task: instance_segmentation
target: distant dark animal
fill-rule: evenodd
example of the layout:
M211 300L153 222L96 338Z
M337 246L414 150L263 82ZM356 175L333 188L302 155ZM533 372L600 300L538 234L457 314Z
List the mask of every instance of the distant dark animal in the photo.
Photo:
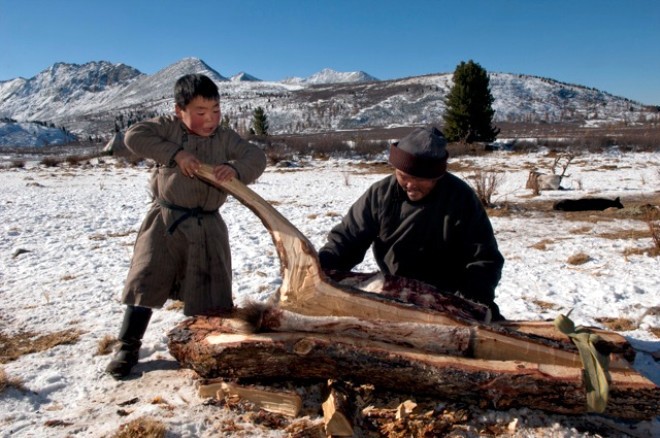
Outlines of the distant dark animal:
M625 208L621 202L619 197L612 200L604 198L585 198L570 200L572 199L567 199L556 202L553 206L553 210L566 211L582 211L597 210L601 211L610 208L616 208L618 209Z

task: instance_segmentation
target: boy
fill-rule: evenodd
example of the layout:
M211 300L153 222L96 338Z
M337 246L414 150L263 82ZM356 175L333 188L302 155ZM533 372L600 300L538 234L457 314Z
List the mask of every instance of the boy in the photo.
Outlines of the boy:
M105 371L118 379L124 378L138 361L139 348L153 309L161 307L169 297L184 301L184 315L210 314L226 312L233 307L231 287L231 258L227 228L218 210L225 201L228 194L194 177L202 162L214 165L214 175L219 180L228 180L234 177L247 184L257 179L266 167L266 155L256 146L244 140L235 131L218 127L221 117L218 88L210 78L199 74L191 74L179 78L175 85L175 116L164 116L134 125L126 132L125 141L128 148L138 156L150 158L158 163L151 180L153 202L143 222L136 240L133 257L125 285L122 302L127 305L119 336L121 346Z

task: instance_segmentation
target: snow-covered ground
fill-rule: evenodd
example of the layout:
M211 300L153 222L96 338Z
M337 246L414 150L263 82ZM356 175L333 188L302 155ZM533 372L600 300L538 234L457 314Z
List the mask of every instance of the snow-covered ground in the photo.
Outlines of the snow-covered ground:
M130 167L107 157L100 163L93 159L89 165L48 168L29 162L25 168L1 168L0 215L3 231L0 238L0 335L12 337L27 331L42 335L67 330L81 333L77 342L18 357L0 365L7 378L21 380L24 388L9 387L0 393L0 437L82 436L97 437L113 435L121 425L141 416L152 417L166 424L169 437L230 436L223 424L236 415L226 408L208 404L197 395L194 372L180 368L167 350L167 332L184 317L174 305L154 312L133 379L118 382L103 373L110 356L96 354L102 338L117 335L124 309L119 300L132 253L132 244L149 203L148 180L150 171L146 166ZM496 299L507 319L549 319L573 309L570 317L578 324L604 327L597 318L625 318L636 322L636 327L622 333L639 352L634 366L656 384L660 384L660 338L660 259L629 250L653 247L646 222L622 214L596 221L585 214L580 221L566 220L564 213L549 211L493 214L491 218L506 263ZM580 155L572 161L564 185L567 191L545 192L534 198L524 186L530 166L545 167L553 158L540 154L501 153L451 160L456 169L502 170L502 179L493 200L498 204L547 201L556 198L590 196L621 197L623 203L642 197L657 198L660 185L660 153L622 153L614 151L597 155ZM251 188L269 201L319 248L330 228L369 185L384 176L349 160L329 160L291 169L269 168ZM265 300L279 287L279 260L270 237L259 219L232 197L220 210L230 228L234 271L234 295L238 304L246 300ZM502 424L509 436L598 436L574 429L564 416L521 409L508 411L478 411L464 432L477 436L479 424ZM660 436L660 418L628 426L617 422L619 430L642 436ZM288 436L285 432L235 420L243 428L233 436ZM572 265L567 259L579 253L589 255L588 263ZM373 272L376 266L370 257L358 269ZM473 171L456 173L466 179Z

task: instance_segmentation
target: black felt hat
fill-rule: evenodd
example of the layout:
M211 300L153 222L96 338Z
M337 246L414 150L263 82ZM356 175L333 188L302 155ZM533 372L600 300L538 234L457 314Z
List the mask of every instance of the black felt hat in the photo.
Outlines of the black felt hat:
M447 165L448 153L446 148L447 142L442 132L435 128L417 128L398 142L391 145L390 150L390 163L397 169L405 173L416 177L425 178L437 178L446 173Z

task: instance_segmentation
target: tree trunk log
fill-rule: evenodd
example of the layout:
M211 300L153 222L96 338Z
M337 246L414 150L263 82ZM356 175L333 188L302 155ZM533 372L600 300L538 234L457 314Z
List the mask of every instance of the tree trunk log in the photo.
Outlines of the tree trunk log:
M343 379L373 384L382 388L437 395L479 405L500 408L523 406L563 413L586 412L586 399L581 360L574 345L549 322L511 321L490 325L488 310L483 306L436 290L419 282L395 277L366 277L353 273L342 274L322 272L315 249L302 233L261 197L235 179L224 182L215 181L211 166L203 165L198 176L233 195L260 218L270 233L280 258L282 282L276 298L279 309L262 314L259 330L280 330L280 333L249 333L256 328L243 322L197 318L185 321L170 333L170 351L181 363L194 369L202 376L230 378ZM659 414L659 388L633 370L621 356L630 361L635 353L622 336L602 330L592 330L602 337L598 350L611 352L609 402L606 413L625 419L647 419Z
M477 405L484 408L504 409L518 407L526 407L567 414L587 413L585 386L580 368L518 361L485 360L420 352L413 349L382 342L328 334L308 334L296 332L242 334L188 330L191 320L186 320L170 333L169 351L184 366L192 368L203 377L248 380L333 379L372 384L377 387L407 393L431 395ZM610 392L606 414L624 419L638 420L649 419L660 414L660 388L637 373L624 370L612 370L610 374Z
M504 326L483 324L488 317L484 306L450 295L442 294L430 286L413 280L385 277L383 283L392 285L380 287L380 294L365 291L330 279L321 269L316 251L307 238L280 213L256 193L236 179L220 182L215 179L211 166L203 165L197 174L202 179L228 192L254 212L262 221L270 233L280 258L282 282L278 292L278 304L281 308L304 315L317 316L348 316L366 320L374 320L462 326L479 326L479 336L473 346L473 353L476 358L503 360L519 360L539 363L569 365L575 366L581 364L576 350L568 352L536 339L532 336L521 336ZM546 332L551 323L547 323L541 328ZM433 305L419 305L431 300ZM558 337L564 336L552 327Z

